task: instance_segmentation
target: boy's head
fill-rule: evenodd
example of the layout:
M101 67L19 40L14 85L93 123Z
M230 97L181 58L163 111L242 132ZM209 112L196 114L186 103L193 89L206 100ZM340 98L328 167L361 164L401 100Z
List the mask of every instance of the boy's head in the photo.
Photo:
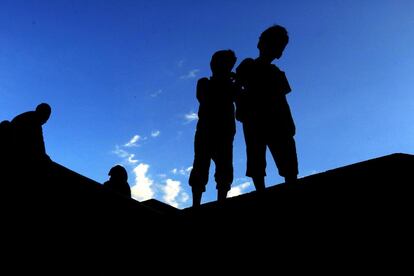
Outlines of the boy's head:
M228 75L231 71L235 64L237 59L234 52L233 51L229 49L230 50L221 50L214 53L211 59L210 65L213 75Z
M279 59L282 55L283 51L288 43L289 39L287 31L285 28L279 25L273 25L264 31L260 36L259 41L257 47L259 50L261 56L274 60L275 58Z
M128 175L126 170L123 166L119 165L113 166L110 170L108 174L112 180L126 182L128 178Z
M49 104L45 103L42 103L38 105L35 110L38 115L39 118L42 125L47 122L51 114L51 108Z

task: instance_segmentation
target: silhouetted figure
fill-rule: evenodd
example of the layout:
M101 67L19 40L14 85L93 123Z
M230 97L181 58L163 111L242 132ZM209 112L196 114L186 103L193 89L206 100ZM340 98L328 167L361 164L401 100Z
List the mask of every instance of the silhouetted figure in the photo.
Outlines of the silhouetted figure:
M110 179L103 184L104 186L112 191L116 192L130 198L131 196L131 190L127 180L128 180L128 177L127 172L125 168L119 165L115 165L117 166L112 167L109 172Z
M11 122L13 149L13 160L15 172L15 178L22 183L29 181L38 183L46 181L48 167L51 161L49 157L46 153L42 127L48 120L51 114L51 107L46 103L40 103L34 111L29 111L16 116ZM25 163L25 174L19 174L19 165L23 160Z
M232 50L221 50L213 54L210 64L212 75L210 78L202 78L198 80L196 93L199 104L198 116L199 118L196 129L194 145L194 157L193 168L190 175L189 183L192 188L193 202L193 206L196 207L200 205L202 195L208 182L210 164L212 159L215 163L215 178L219 201L224 201L233 181L233 142L236 129L235 124L234 103L237 92L234 77L234 73L231 72L236 60L236 56Z
M51 114L51 107L46 103L41 103L36 107L35 111L29 111L16 116L11 122L13 130L14 142L16 146L16 151L29 160L44 161L49 161L50 159L46 153L42 127L48 120Z
M247 154L247 176L252 177L256 190L261 191L265 190L266 160L266 147L269 147L280 175L284 177L286 183L291 183L296 181L298 173L298 164L294 137L295 133L295 126L286 97L291 89L284 72L271 63L276 59L280 59L289 39L286 29L280 25L275 25L262 32L257 47L259 51L259 57L255 59L247 58L236 68L237 80L242 87L240 99L237 103L237 119L243 123L243 127Z

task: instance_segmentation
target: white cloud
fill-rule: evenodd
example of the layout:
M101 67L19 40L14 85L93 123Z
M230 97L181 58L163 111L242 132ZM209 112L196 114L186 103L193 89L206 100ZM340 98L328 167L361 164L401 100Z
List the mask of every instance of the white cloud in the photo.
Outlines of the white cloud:
M179 78L182 79L189 79L194 78L198 75L196 74L201 70L197 69L192 69L194 70L190 70L186 75L183 75Z
M154 138L159 136L160 135L160 131L159 130L155 130L151 132L151 136L154 137Z
M244 190L248 188L251 184L250 182L246 182L239 185L232 187L230 191L228 193L228 197L234 197L242 194Z
M141 138L140 135L134 135L130 140L130 141L123 146L128 147L134 147L138 146L137 143L140 139Z
M150 94L151 97L156 97L160 95L161 93L162 95L162 89L158 89L158 90Z
M181 195L180 201L184 203L188 201L190 197L189 196L186 192L182 192Z
M154 192L152 188L153 184L153 180L148 177L147 174L149 168L149 164L141 163L133 169L133 171L135 175L135 182L133 186L131 188L131 193L133 198L140 201L141 201L153 198Z
M184 117L186 121L186 123L189 123L193 121L198 120L198 114L194 112L192 112L185 114Z
M181 190L181 183L182 182L170 179L168 179L166 180L166 184L163 188L164 195L163 198L165 201L167 203L177 208L178 208L179 203L177 202L177 198Z

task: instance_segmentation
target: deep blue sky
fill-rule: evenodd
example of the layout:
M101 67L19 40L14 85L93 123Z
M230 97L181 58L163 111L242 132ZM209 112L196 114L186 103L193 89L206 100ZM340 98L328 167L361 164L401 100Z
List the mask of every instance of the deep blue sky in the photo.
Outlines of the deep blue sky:
M11 119L18 114L33 109L39 102L48 102L53 108L53 115L43 129L47 150L53 160L101 183L108 179L107 172L115 164L123 164L129 171L129 181L137 200L152 197L181 208L191 205L191 193L188 187L188 172L193 160L193 141L196 122L191 116L199 108L195 96L195 86L198 78L210 75L209 63L212 53L221 49L234 49L238 58L237 66L245 57L257 57L257 38L264 29L275 23L283 25L289 30L290 42L282 58L275 62L287 75L293 90L288 98L297 127L296 138L301 176L396 152L414 153L414 98L413 94L414 70L414 2L410 0L324 1L259 1L145 1L107 0L37 1L1 0L0 5L0 120ZM234 146L235 180L231 194L252 191L251 179L245 177L245 148L240 123ZM278 175L273 161L269 155L267 185L274 185L283 181ZM215 184L212 177L202 202L216 200ZM22 170L29 165L21 156Z

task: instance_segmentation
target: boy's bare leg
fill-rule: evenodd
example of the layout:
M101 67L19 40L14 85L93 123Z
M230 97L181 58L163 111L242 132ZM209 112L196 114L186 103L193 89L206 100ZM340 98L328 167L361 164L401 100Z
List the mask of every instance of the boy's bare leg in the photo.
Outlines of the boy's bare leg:
M199 207L201 204L202 193L203 193L201 189L197 188L192 188L193 205L191 206L195 207Z
M224 202L227 197L227 195L228 191L223 189L218 189L218 202Z
M260 176L262 177L253 177L253 182L257 192L263 192L265 189L265 185L264 176Z

